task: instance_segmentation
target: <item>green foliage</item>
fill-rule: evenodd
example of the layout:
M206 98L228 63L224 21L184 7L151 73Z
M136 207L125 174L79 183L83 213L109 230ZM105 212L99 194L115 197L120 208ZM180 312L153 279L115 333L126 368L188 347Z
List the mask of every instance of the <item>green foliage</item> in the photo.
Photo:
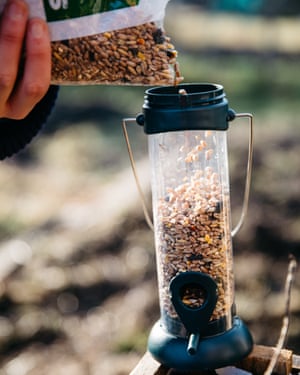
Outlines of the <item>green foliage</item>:
M300 97L300 88L299 63L298 59L294 59L258 56L244 56L234 55L228 56L216 55L214 56L193 54L184 52L179 56L181 70L186 82L213 82L222 84L231 102L242 111L251 111L257 114L264 114L268 113L272 117L275 113L280 114L284 111L286 115L292 116L294 111L298 109Z
M140 331L130 337L126 337L126 340L125 338L116 343L114 351L117 353L128 353L133 351L142 353L144 352L147 345L148 335L148 331L146 332Z

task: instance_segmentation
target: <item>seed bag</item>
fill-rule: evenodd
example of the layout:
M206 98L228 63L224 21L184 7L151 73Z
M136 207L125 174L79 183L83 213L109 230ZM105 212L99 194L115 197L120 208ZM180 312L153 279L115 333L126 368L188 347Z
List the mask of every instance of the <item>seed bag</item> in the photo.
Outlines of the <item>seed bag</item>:
M52 60L52 84L103 84L158 85L179 83L181 79L176 62L177 52L163 29L163 22L166 6L169 0L26 0L30 8L30 14L47 20L51 32ZM0 0L0 11L3 6L6 0Z

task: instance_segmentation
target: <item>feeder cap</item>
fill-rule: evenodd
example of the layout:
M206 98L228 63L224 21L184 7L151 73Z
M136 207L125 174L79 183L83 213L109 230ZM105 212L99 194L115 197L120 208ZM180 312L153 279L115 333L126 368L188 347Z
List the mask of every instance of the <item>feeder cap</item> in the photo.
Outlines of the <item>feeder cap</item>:
M226 130L228 127L228 102L222 86L218 84L204 83L198 84L183 84L176 86L166 86L156 87L149 89L145 92L145 98L143 107L144 121L144 129L145 133L149 134L172 131L189 130Z

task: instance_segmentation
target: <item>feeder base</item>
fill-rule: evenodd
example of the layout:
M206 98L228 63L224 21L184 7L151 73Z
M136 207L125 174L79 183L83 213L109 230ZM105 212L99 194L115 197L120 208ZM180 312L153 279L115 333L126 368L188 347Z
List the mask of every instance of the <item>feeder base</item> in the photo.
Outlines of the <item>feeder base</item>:
M236 316L234 319L232 328L218 335L202 338L199 343L197 350L194 354L189 354L187 350L188 344L188 339L174 336L164 330L158 321L151 330L148 342L148 350L157 361L167 367L179 370L189 371L215 369L231 365L242 359L251 352L253 345L253 341L250 332L240 318Z

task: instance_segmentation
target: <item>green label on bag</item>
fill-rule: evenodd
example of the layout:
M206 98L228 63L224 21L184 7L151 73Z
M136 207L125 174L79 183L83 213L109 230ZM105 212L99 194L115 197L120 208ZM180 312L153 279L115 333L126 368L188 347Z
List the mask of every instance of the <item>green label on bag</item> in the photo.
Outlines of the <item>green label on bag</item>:
M96 13L101 13L105 12L124 8L138 5L140 0L77 0L79 1L71 0L44 0L44 5L46 16L48 22L57 21L75 18L92 15Z

